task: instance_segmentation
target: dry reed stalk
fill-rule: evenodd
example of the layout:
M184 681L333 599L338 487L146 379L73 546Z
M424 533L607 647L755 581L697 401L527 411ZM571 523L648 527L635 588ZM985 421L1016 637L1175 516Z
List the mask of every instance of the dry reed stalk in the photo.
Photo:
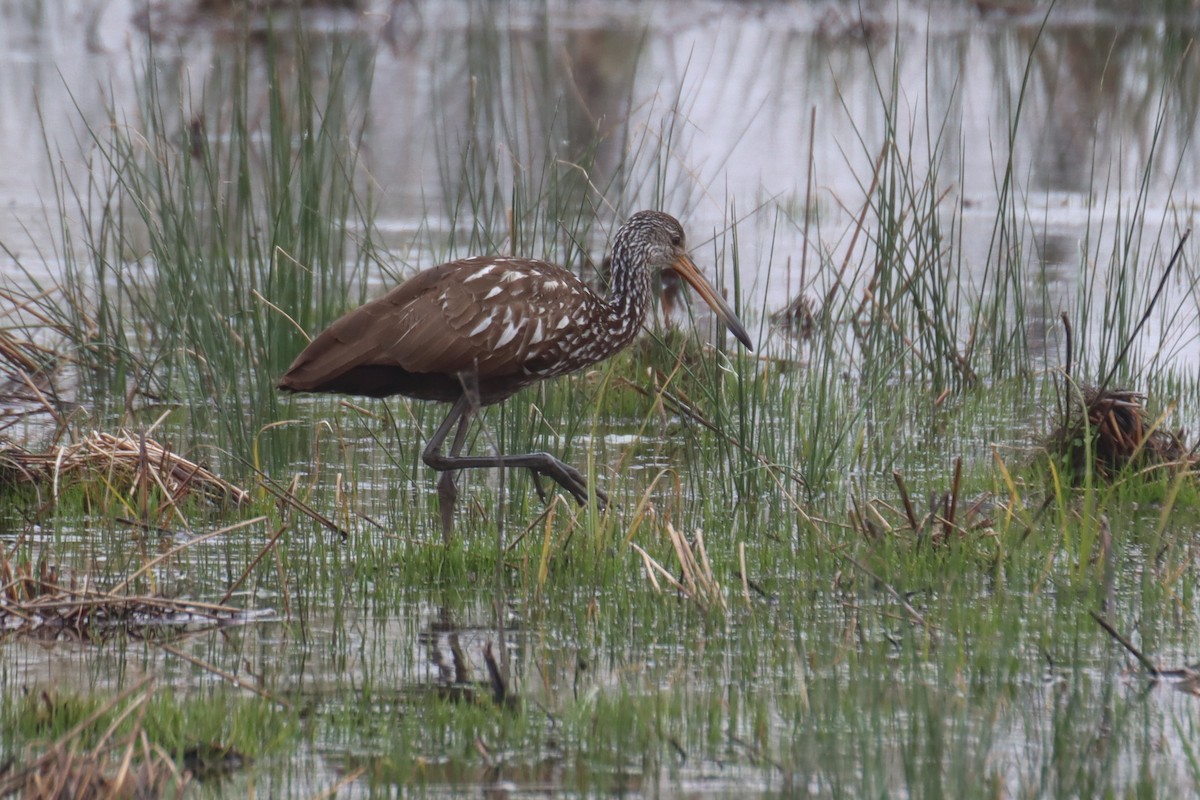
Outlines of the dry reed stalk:
M718 607L723 613L728 610L720 584L716 581L705 549L702 530L697 529L694 544L690 544L682 534L668 521L665 528L680 565L680 578L676 579L673 575L642 548L631 542L630 546L641 556L649 578L656 591L662 592L655 574L661 575L682 594L706 612Z
M659 574L680 593L686 594L687 590L674 576L637 544L631 542L630 546L639 554L643 561L649 579L656 592L662 593L662 589L654 573Z

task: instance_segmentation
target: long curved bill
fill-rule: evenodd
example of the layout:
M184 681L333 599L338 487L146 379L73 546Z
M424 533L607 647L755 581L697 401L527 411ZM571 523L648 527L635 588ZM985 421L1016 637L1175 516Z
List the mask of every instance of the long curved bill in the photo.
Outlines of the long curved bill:
M747 332L730 307L705 278L688 254L679 254L672 263L671 268L684 278L712 309L717 316L733 335L749 350L753 350L751 340Z

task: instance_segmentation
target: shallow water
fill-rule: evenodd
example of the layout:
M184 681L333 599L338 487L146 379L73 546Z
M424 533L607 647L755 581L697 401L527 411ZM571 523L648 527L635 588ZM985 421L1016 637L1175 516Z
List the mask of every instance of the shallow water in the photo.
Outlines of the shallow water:
M932 624L914 624L884 587L839 559L846 541L817 538L780 496L744 497L694 479L658 505L664 518L706 525L729 613L703 614L670 589L656 594L631 550L559 544L566 508L544 532L528 482L513 481L506 536L529 530L495 575L478 555L494 537L495 474L471 477L461 533L470 555L440 571L430 475L418 463L414 445L436 411L387 429L326 403L302 401L289 411L351 420L312 462L289 465L314 486L313 505L352 520L348 545L306 517L292 517L277 566L257 571L230 600L254 619L173 638L170 645L298 707L301 734L211 791L311 795L351 775L345 794L637 794L675 796L1087 796L1106 791L1167 796L1194 788L1195 697L1164 684L1148 689L1143 670L1087 617L1100 598L1088 575L1073 581L1069 554L1015 544L1000 568L970 546L948 550L932 571L903 547L884 544L876 566ZM1018 251L1041 267L1023 273L1030 349L1051 366L1061 359L1059 312L1077 301L1084 279L1109 271L1125 214L1141 217L1137 278L1151 286L1192 214L1200 161L1191 143L1200 101L1198 55L1184 49L1196 22L1065 3L1043 24L1038 14L990 12L963 3L844 4L684 2L660 3L402 4L305 15L311 46L349 53L346 86L366 124L360 151L393 263L367 276L373 287L473 245L471 219L453 217L461 145L473 135L487 147L498 183L519 164L529 183L562 181L610 226L635 207L659 205L685 218L697 260L731 287L735 253L746 319L759 323L801 291L859 299L873 261L870 230L851 252L852 231L889 125L920 183L939 140L934 183L964 285L981 286L996 263L994 231L1016 97L1027 88L1011 164L1020 197ZM242 47L241 22L168 4L84 3L68 9L35 2L0 6L0 240L18 259L0 255L6 278L52 282L61 262L49 164L81 181L94 154L85 132L135 117L147 57L186 108L220 119L227 60ZM897 467L922 502L947 484L948 462L962 452L970 469L1033 442L1040 397L1024 396L940 427L939 408L906 409L902 375L890 400L863 413L880 415L878 464L813 493L882 496ZM238 698L226 679L142 640L122 637L101 644L19 638L0 643L0 689L8 699L43 685L104 693L151 674L181 696ZM1189 521L1173 550L1154 537L1159 511L1151 503L1115 518L1118 615L1165 667L1195 658ZM624 524L656 476L696 455L697 426L605 418L595 441L585 429L532 435L538 444L580 463L590 450ZM192 534L226 525L199 518L156 543L96 514L36 529L18 513L3 533L3 545L117 578ZM275 531L263 524L191 550L153 573L157 592L214 600L261 554ZM1159 310L1188 309L1164 334L1161 314L1150 319L1143 351L1169 353L1158 366L1195 364L1197 324L1189 258ZM484 652L490 642L520 710L496 707ZM879 97L896 73L899 119L887 120ZM598 125L605 133L586 178L577 169ZM741 588L737 546L746 545L754 590ZM829 532L848 527L841 506L825 503ZM645 527L635 540L662 558L671 554ZM255 98L266 114L265 67L256 61ZM848 251L856 254L841 291L835 276ZM774 353L804 358L776 335ZM1159 570L1186 576L1159 586ZM601 231L585 246L599 258ZM56 158L45 157L43 123ZM537 559L552 554L544 581Z
M745 601L737 575L722 574L729 614L701 615L674 591L652 594L639 567L604 578L560 565L542 590L517 551L508 561L500 595L491 576L469 568L446 579L413 574L404 561L441 546L431 523L428 543L415 548L365 526L349 544L337 547L323 528L302 527L282 544L292 582L285 600L269 570L233 596L230 604L249 610L246 624L202 627L164 641L210 667L200 669L137 635L87 643L13 638L3 643L0 674L8 694L45 686L104 694L148 675L177 696L238 696L212 669L223 670L302 710L306 735L209 788L220 793L250 790L307 796L367 767L344 791L361 797L400 786L437 798L467 791L509 795L641 793L675 796L925 794L936 787L957 797L1002 792L1053 796L1135 785L1151 771L1154 797L1191 786L1187 755L1195 734L1195 694L1156 685L1085 617L1092 592L1084 587L1026 587L1020 569L1000 584L970 564L952 588L910 577L908 601L936 627L914 626L881 587L788 555L811 545L735 536L750 547L755 588ZM155 572L159 589L215 601L249 560L271 532L259 526L204 546ZM59 529L41 545L65 562L84 563L99 552L115 565L139 562L146 545L118 527L113 531ZM1183 666L1195 645L1187 624L1143 617L1137 635L1164 667ZM1152 555L1132 540L1122 546L1114 595L1127 622L1150 603L1139 586ZM491 644L516 710L495 707L484 653ZM714 535L708 545L721 564L735 542ZM1113 524L1153 527L1155 510ZM631 553L606 551L599 558L638 563ZM163 552L180 540L170 536L152 551ZM373 466L382 484L392 465ZM788 528L768 524L767 536Z

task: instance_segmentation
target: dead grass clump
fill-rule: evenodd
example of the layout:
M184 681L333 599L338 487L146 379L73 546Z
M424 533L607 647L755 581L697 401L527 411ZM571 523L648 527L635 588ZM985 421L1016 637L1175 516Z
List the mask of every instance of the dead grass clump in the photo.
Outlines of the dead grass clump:
M721 585L716 579L707 555L702 531L696 530L694 540L690 542L667 521L664 527L678 561L680 570L678 579L650 555L646 550L631 542L630 546L641 556L648 578L656 591L663 591L656 575L663 578L681 594L706 613L719 608L723 613L728 611Z
M149 755L134 766L120 762L116 754L107 751L93 752L79 752L72 748L58 746L41 755L31 767L21 769L10 763L0 775L0 794L17 796L31 800L70 798L76 799L157 798L182 795L188 782L187 776L179 774L171 760L163 753L149 749Z
M17 796L39 800L53 798L81 798L85 799L182 797L191 777L181 772L162 749L150 743L142 727L142 722L152 690L141 691L148 682L144 681L120 694L110 702L91 714L35 757L11 758L0 767L0 797ZM82 737L109 716L116 719L103 734L97 744L89 748L83 745ZM133 718L132 731L118 739L113 738L119 722Z
M86 480L102 479L118 490L128 491L131 496L144 491L157 491L173 505L193 495L215 504L241 504L249 499L248 492L221 478L206 468L172 451L155 440L121 431L118 435L94 431L78 443L56 446L38 454L13 445L0 452L0 469L11 483L49 484L57 488L69 477L81 477Z
M0 298L9 306L3 315L13 320L12 326L0 327L0 431L32 415L46 412L57 419L60 403L53 382L62 360L59 354L30 340L26 334L31 324L49 325L49 321L35 308L41 298L23 299L0 289ZM27 317L24 321L14 319L18 313Z
M1082 402L1086 417L1086 424L1077 410L1068 413L1067 420L1051 434L1048 446L1051 453L1060 457L1077 481L1085 476L1090 456L1095 474L1108 478L1129 467L1144 469L1159 467L1189 467L1195 462L1194 456L1183 443L1185 432L1170 433L1158 427L1161 420L1152 420L1146 408L1144 394L1130 390L1083 387Z

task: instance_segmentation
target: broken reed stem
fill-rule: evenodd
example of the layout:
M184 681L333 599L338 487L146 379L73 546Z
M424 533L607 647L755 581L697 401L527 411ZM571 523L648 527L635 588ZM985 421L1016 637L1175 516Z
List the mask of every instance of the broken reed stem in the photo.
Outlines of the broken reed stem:
M628 543L641 557L649 579L657 592L661 593L662 589L656 575L660 575L679 592L697 604L705 612L718 605L722 611L728 611L719 583L715 580L703 541L703 533L697 529L694 550L685 537L667 521L666 531L680 565L678 579L636 543Z
M635 543L630 542L630 546L641 556L647 572L648 577L657 592L661 593L662 589L654 575L656 571L661 575L673 586L679 591L686 594L686 589L672 574L663 567L641 547Z
M695 577L697 571L694 557L683 538L668 520L666 527L670 540L680 563L682 579L687 588L687 593L691 596L697 596Z
M915 535L919 532L919 526L913 506L902 475L898 470L893 470L893 477L900 493L906 516Z
M885 141L882 145L874 165L871 183L866 192L866 198L857 217L851 238L841 265L833 283L825 298L823 308L827 309L831 307L837 289L844 286L843 280L860 235L864 227L866 214L870 210L872 197L879 183L883 161L886 155L889 143Z
M297 497L295 493L295 481L292 487L284 488L278 485L276 481L257 468L254 468L259 478L259 484L263 490L274 497L283 505L289 506L308 517L327 529L339 535L343 542L350 538L350 532Z
M252 572L256 569L259 564L274 548L282 536L291 526L285 523L278 530L250 563L246 567L240 576L228 589L218 602L221 606L226 603L237 589L241 586Z
M1106 632L1138 660L1151 676L1158 678L1162 673L1156 665L1118 631L1103 616L1089 609L1089 614Z
M720 586L713 576L712 569L705 550L702 531L697 529L695 547L691 546L683 535L668 521L665 526L679 560L683 579L689 590L688 594L706 611L714 605L720 606L723 612L727 610ZM699 552L698 560L694 550Z
M949 538L955 526L955 521L962 474L962 456L956 458L951 493L948 502L948 507L944 527L945 538Z

